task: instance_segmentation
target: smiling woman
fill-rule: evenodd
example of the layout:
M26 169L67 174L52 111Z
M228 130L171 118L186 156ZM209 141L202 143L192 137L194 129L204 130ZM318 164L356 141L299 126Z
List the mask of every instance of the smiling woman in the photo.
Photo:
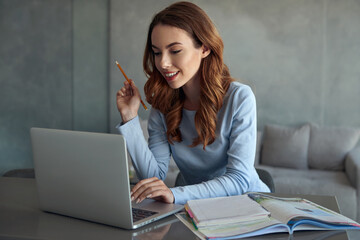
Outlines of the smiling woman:
M148 102L167 116L167 133L169 141L178 141L182 139L177 129L180 123L182 107L184 107L190 110L197 110L196 119L196 130L198 134L198 138L194 140L193 145L203 144L204 148L215 139L216 119L217 111L221 108L223 97L232 80L227 67L223 62L223 42L217 30L211 20L203 10L194 4L186 2L181 2L170 6L156 15L149 27L147 40L143 63L145 72L147 73L149 78L145 86L145 92ZM159 41L167 41L167 39L171 39L168 44L177 43L185 44L185 56L180 59L182 65L186 64L187 68L183 70L184 77L183 81L191 80L188 85L181 89L176 84L173 88L169 82L163 81L168 79L159 77L159 73L164 76L163 69L160 65L153 47ZM170 88L181 90L179 94L180 100L173 103L167 99L174 99L173 92ZM190 92L186 95L185 88ZM163 61L167 60L166 55ZM179 50L175 47L174 51Z
M149 146L144 139L137 114L141 95L133 82L125 82L123 87L117 92L117 106L123 122L117 125L118 132L125 136L133 164L140 181L132 190L132 199L139 202L146 198L152 198L166 202L173 202L182 204L191 199L236 195L251 191L269 192L268 187L260 180L254 166L256 139L256 108L255 97L249 87L234 81L223 61L223 43L213 23L204 11L195 4L187 2L179 2L171 5L154 16L149 28L143 62L143 66L148 79L144 87L146 98L152 107L148 122ZM185 186L169 189L164 183L171 155L182 173Z
M198 73L202 59L209 55L210 51L207 47L203 46L196 48L190 36L183 30L172 26L159 24L153 29L152 36L152 47L154 54L156 68L166 80L170 88L175 89L181 88L182 86L186 96L194 96L198 99L185 99L188 100L192 100L193 103L199 102L200 82L200 77ZM191 91L198 93L196 94L191 94Z

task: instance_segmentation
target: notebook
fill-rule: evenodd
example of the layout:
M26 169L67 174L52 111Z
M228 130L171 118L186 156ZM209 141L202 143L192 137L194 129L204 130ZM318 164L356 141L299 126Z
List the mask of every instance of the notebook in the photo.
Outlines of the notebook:
M183 205L169 204L147 199L138 204L131 202L126 142L123 136L118 134L96 133L39 128L32 128L30 130L36 181L41 210L127 229L134 229L175 213L183 209ZM133 216L133 209L150 212L148 216L135 220Z

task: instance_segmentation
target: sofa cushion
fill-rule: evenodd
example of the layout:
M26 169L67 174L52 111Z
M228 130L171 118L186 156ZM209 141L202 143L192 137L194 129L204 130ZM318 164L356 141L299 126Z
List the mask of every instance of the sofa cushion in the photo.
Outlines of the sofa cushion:
M344 160L347 153L355 146L358 141L359 137L359 130L350 128L340 127L320 127L316 125L311 125L311 129L308 155L309 167L314 169L333 170L344 170Z
M341 213L346 216L356 220L357 199L356 192L356 188L352 187L344 171L329 171L312 169L306 170L302 170L290 169L260 165L259 168L267 170L273 178L276 193L285 194L296 194L321 195L336 196Z
M307 158L308 147L310 132L310 125L305 125L299 128L295 128L273 125L266 125L264 129L263 143L262 147L261 156L261 164L278 167L292 168L299 169L308 169Z

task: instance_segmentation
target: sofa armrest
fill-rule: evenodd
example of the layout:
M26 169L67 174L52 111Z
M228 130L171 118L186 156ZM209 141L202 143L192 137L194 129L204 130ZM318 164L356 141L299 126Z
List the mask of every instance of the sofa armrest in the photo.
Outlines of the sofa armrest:
M348 177L350 182L352 185L356 190L357 199L356 216L356 220L359 221L360 219L360 146L358 146L350 151L347 155L345 161L345 171Z
M345 171L351 183L355 188L360 189L360 146L351 150L347 155L345 161Z

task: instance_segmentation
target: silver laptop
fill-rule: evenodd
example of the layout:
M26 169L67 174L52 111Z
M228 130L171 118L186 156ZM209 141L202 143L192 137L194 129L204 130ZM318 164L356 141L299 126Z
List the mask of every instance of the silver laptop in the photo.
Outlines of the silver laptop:
M30 128L36 180L39 197L40 208L45 211L51 212L114 226L129 229L134 229L177 212L183 209L183 205L168 204L148 199L138 204L132 203L130 197L130 189L126 143L123 136L116 134L96 133L62 130L38 128ZM140 213L141 217L133 215L134 211Z

